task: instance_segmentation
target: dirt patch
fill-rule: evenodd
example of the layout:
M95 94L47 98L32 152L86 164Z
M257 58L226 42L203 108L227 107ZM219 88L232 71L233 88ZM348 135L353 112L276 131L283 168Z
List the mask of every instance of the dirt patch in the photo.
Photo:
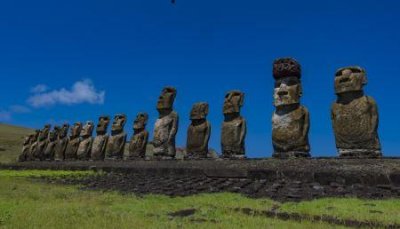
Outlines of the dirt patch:
M177 212L168 213L168 216L173 217L187 217L191 216L195 214L197 210L193 208L191 209L187 209L176 211Z

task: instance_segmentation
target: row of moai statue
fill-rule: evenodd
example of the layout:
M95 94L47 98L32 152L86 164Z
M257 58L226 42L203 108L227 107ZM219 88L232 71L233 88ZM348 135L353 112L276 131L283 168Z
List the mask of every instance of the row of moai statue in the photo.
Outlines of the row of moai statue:
M127 135L124 131L126 120L126 115L115 115L112 127L111 136L107 136L107 128L110 121L108 116L100 116L96 131L98 135L92 140L93 122L88 121L82 128L82 123L75 123L67 137L69 125L65 124L61 127L56 127L50 132L50 124L26 138L20 160L92 160L115 159L134 160L138 158L145 158L149 135L145 128L149 117L146 113L138 113L133 125L134 133L129 144L129 150L124 151ZM332 104L331 117L339 156L347 158L377 158L382 156L380 143L377 132L378 124L378 116L377 105L373 98L364 95L363 87L367 82L365 70L357 66L352 66L339 69L335 75L335 91L338 99ZM310 157L310 149L308 137L310 126L310 116L307 108L300 104L300 99L302 95L301 74L301 66L294 58L281 58L274 61L273 66L273 76L275 83L273 96L275 109L272 118L272 139L274 151L273 158L299 158ZM244 102L244 93L236 90L226 93L223 108L224 120L222 125L221 138L222 158L240 159L245 158L246 120L241 116L240 112ZM164 159L171 159L175 157L176 153L175 139L178 129L179 118L173 107L177 92L175 88L165 87L156 103L159 116L154 126L153 151L150 157ZM191 123L187 131L186 158L216 158L209 151L208 144L211 134L211 125L207 118L209 107L207 103L201 102L193 105L190 115Z

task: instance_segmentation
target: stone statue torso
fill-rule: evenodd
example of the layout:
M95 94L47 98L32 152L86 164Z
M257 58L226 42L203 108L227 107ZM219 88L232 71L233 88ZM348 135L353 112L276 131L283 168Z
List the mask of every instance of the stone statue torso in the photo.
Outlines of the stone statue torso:
M66 147L68 143L68 139L66 136L65 138L59 139L56 144L55 148L55 152L54 159L57 160L64 160Z
M80 140L80 138L79 137L75 137L77 138L69 139L66 150L65 151L65 159L67 160L72 159L76 159L77 157L77 151L79 146Z
M54 157L55 152L55 148L57 143L56 141L52 141L48 142L48 143L44 152L44 157L49 160L53 159Z
M334 103L332 107L332 119L336 140L337 147L344 149L355 149L359 148L372 149L380 149L380 145L376 130L377 128L377 123L373 121L374 117L377 117L377 109L374 101L371 97L363 96L362 97L355 99L348 104ZM376 125L372 127L374 122Z
M108 139L108 135L97 135L94 139L92 146L91 153L91 159L94 160L103 160L105 155L105 148L107 144Z
M206 156L208 149L203 147L209 147L206 145L204 146L205 141L210 137L208 136L210 125L208 121L206 121L198 125L195 125L191 124L188 129L187 136L187 149L188 153L202 153L206 154L202 156Z
M139 157L145 157L146 152L146 148L148 139L148 132L145 130L144 130L139 133L135 134L132 136L130 141L128 155L124 158Z
M308 117L308 112L306 108L301 106L298 108L288 113L280 115L274 112L272 119L272 139L275 150L279 152L292 151L300 151L309 152L310 148L308 143L307 132L305 137L304 135L306 126L307 119L306 121L306 114Z
M154 153L158 154L159 153L163 154L164 153L171 155L175 154L175 152L171 152L171 151L175 151L174 146L175 148L174 136L172 136L171 135L172 128L175 126L177 127L178 117L176 112L171 112L170 114L158 119L157 120L155 124L154 135L154 142L153 140L154 148ZM173 138L171 139L170 140L170 135ZM169 143L169 140L173 141ZM173 146L171 145L169 144L173 144Z
M110 136L108 139L106 151L106 158L115 159L121 159L123 156L126 140L126 134L127 133L123 132L122 133Z
M90 152L93 140L92 136L87 138L82 140L79 144L79 146L77 152L77 158L81 160L88 160L90 157Z
M222 127L222 136L221 141L222 143L223 153L234 154L244 154L244 139L241 139L241 135L242 131L247 131L242 129L247 127L245 125L245 120L241 117L240 117L230 121L224 121Z

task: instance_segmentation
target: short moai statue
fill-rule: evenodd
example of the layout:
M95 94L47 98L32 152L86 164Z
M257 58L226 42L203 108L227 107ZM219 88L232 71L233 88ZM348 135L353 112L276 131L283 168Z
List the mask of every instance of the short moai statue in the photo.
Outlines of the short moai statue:
M29 155L32 143L34 142L35 134L32 134L25 136L21 153L18 159L19 162L21 162L25 161L29 159Z
M93 140L92 135L94 127L94 123L91 121L87 121L85 125L83 127L80 133L81 140L77 151L77 159L80 160L89 160L91 156L91 151Z
M58 132L57 141L55 148L54 160L57 161L63 161L65 158L65 153L68 143L68 133L70 126L69 124L65 123L64 123Z
M157 109L159 113L159 116L155 124L154 130L153 149L153 156L163 159L170 159L174 158L176 153L175 140L176 135L178 130L178 126L179 118L177 113L173 109L174 101L176 97L177 91L174 87L165 87L162 91L157 103Z
M281 58L274 61L273 66L273 76L275 80L274 92L273 94L275 110L272 117L272 141L274 150L273 157L278 158L295 158L310 157L310 149L308 135L310 126L309 113L306 107L300 105L300 99L302 95L301 74L301 66L294 58Z
M206 119L209 111L209 107L208 103L202 102L193 105L190 115L191 124L189 125L187 133L186 156L188 158L196 159L201 158L207 158L208 154L208 143L210 138L211 132L211 126L210 122Z
M247 129L246 121L240 114L240 110L244 103L244 93L238 90L234 90L227 93L225 97L223 109L224 119L222 126L221 139L222 153L222 157L226 158L237 159L241 159L245 158L245 140Z
M332 104L331 115L336 142L336 146L340 157L351 158L377 158L382 156L380 143L377 130L378 128L378 110L376 102L372 97L364 95L363 86L367 84L366 71L358 66L352 66L339 69L335 75L335 91L338 99Z
M78 122L76 122L72 127L70 132L70 136L69 137L67 147L65 151L65 160L76 160L77 158L77 152L80 142L80 134L82 127L82 123Z
M38 129L34 131L36 132L35 133L33 137L32 142L27 158L28 161L32 161L35 160L35 153L36 153L39 142L40 135L42 130Z
M110 117L108 116L100 116L98 122L96 129L96 133L97 135L94 139L92 146L91 153L91 160L104 160L106 148L109 136L107 135L107 131L110 121Z
M55 126L53 130L49 132L47 140L46 150L45 148L44 153L44 160L49 160L47 161L54 160L55 152L55 148L57 144L57 140L60 128L59 126Z
M40 132L38 139L37 145L35 151L33 152L35 160L44 160L44 152L46 148L48 141L48 137L51 126L50 124L46 124Z
M148 142L149 134L146 128L147 123L148 119L148 114L146 113L139 113L134 121L133 128L134 133L133 134L130 140L129 146L129 150L128 151L124 153L124 160L132 160L140 158L145 158L146 154L146 147Z
M112 126L111 135L108 140L105 156L105 159L112 160L118 160L123 158L127 135L124 131L124 127L126 123L127 118L125 114L119 114L115 115L114 120Z

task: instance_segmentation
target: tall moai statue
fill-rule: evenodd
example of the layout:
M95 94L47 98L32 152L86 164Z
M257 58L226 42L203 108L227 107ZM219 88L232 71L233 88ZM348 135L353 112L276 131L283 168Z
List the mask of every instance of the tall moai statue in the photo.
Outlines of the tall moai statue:
M378 110L376 102L372 97L364 95L363 86L367 84L366 71L358 66L351 66L338 69L335 75L335 91L338 99L332 104L331 117L336 141L336 145L340 157L359 158L376 158L382 156L380 143L377 132L378 126Z
M149 134L146 128L147 123L148 119L148 114L146 113L139 113L134 121L133 128L134 133L133 134L130 140L129 149L128 151L124 153L124 160L130 160L140 158L145 158L146 154L146 147L148 142Z
M308 135L310 126L309 113L306 107L300 105L300 99L302 95L301 74L301 66L295 59L289 58L281 58L274 61L273 66L273 76L275 80L274 93L273 95L275 110L272 117L272 141L274 150L273 157L278 158L310 157L310 149Z
M189 126L187 133L187 140L186 149L187 153L186 157L191 158L207 158L208 154L208 143L210 138L211 132L211 124L206 119L209 111L209 107L208 103L202 102L193 105L190 115L191 124Z
M59 126L55 126L53 130L49 132L47 140L47 144L45 149L44 152L44 160L54 160L55 152L55 148L57 144L57 140L60 129L60 127Z
M234 90L227 93L225 97L223 109L224 119L221 136L222 154L223 158L234 158L238 159L245 158L245 140L247 128L246 124L246 120L240 115L240 110L244 103L244 93L238 90Z
M108 116L100 116L98 122L96 129L96 133L97 135L94 140L92 145L91 154L91 160L104 160L106 148L109 136L108 137L107 132L108 126L110 122L110 117Z
M115 115L114 120L112 126L111 135L108 140L106 149L105 158L106 159L113 160L122 159L123 157L125 146L127 135L124 131L124 127L126 123L127 118L125 114L119 114Z
M77 158L77 152L80 142L80 134L82 127L82 123L78 122L76 122L72 127L70 132L70 136L69 137L67 147L65 151L65 160L76 160Z
M177 113L173 109L173 104L176 97L177 91L174 87L165 87L162 91L157 103L157 109L159 113L159 116L155 124L154 131L153 147L154 146L153 152L153 156L168 159L175 157L176 152L175 143L175 138L178 130L178 126L179 118Z
M93 140L92 135L94 127L94 123L91 121L87 121L85 125L83 127L80 133L81 140L77 151L77 159L80 160L89 160L91 156L91 151Z
M34 133L33 139L28 155L27 160L30 161L35 160L35 153L36 153L39 142L40 134L41 134L41 130L40 129L36 129L38 130L35 130L35 135Z
M44 158L44 152L46 148L48 141L47 142L49 133L51 126L50 124L46 124L40 132L38 139L37 145L35 150L34 153L33 151L35 160L43 160Z
M18 161L21 162L25 161L29 159L29 154L31 149L31 145L33 144L35 136L35 134L30 134L24 137L23 145L21 153L19 157Z
M63 161L65 158L65 153L68 143L69 139L68 138L68 132L70 127L69 124L65 123L64 123L58 132L57 141L55 148L54 160L57 161Z

